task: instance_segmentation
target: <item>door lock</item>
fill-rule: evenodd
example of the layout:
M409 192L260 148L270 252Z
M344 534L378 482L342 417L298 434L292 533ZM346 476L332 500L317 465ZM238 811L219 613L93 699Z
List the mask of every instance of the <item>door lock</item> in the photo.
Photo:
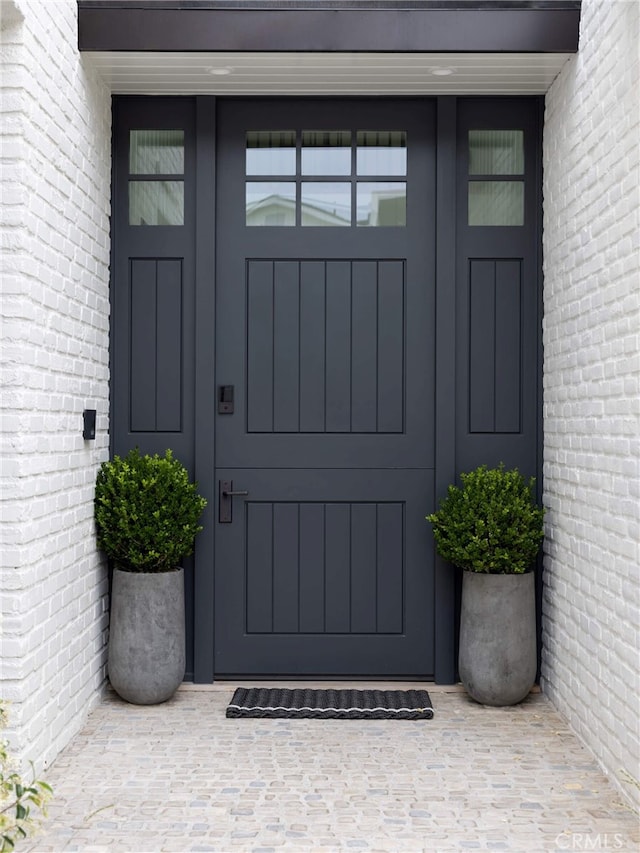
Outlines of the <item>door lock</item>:
M232 523L232 500L234 496L243 497L249 494L248 490L234 490L232 481L221 480L219 483L219 523Z
M233 414L234 410L234 385L221 385L218 389L218 414Z

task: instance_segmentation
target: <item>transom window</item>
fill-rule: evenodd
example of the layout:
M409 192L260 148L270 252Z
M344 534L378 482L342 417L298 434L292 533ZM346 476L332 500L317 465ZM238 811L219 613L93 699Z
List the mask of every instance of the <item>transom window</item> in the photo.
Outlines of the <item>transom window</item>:
M349 130L309 130L298 132L293 130L251 131L246 134L246 226L361 227L402 227L406 225L407 180L398 180L407 176L407 135L405 131Z

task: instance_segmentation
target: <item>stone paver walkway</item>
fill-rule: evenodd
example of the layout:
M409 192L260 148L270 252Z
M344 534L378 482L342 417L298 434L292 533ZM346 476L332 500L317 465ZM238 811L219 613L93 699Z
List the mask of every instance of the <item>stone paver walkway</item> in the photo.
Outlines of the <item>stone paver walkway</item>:
M518 707L495 709L478 706L455 688L429 687L436 712L432 721L226 720L224 712L234 687L225 685L204 689L189 685L181 688L172 701L156 707L130 706L110 694L46 775L56 791L42 835L20 846L20 851L59 851L155 853L162 851L245 851L251 853L361 851L368 853L406 853L483 850L502 851L639 851L638 817L620 803L621 796L542 694L533 694Z

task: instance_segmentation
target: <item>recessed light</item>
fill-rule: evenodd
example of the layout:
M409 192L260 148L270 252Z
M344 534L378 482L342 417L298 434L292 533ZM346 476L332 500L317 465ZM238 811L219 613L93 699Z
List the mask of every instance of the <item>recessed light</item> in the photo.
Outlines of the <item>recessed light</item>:
M208 73L212 75L219 76L226 76L232 73L233 68L229 67L224 66L220 67L211 67L207 69Z
M435 68L431 69L431 74L435 76L448 76L454 74L455 72L453 68L445 67Z

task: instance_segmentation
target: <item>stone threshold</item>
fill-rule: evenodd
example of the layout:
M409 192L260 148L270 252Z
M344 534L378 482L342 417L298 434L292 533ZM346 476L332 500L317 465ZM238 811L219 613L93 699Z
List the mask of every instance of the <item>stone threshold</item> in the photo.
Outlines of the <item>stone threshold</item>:
M267 686L271 688L292 689L355 689L400 690L425 689L430 693L445 693L450 694L465 693L465 689L461 683L453 684L438 684L427 681L412 681L340 680L286 680L258 678L254 679L238 679L218 680L210 684L198 684L191 682L184 682L178 687L178 692L228 692L240 687L245 688ZM540 685L534 685L531 690L531 694L541 693Z

